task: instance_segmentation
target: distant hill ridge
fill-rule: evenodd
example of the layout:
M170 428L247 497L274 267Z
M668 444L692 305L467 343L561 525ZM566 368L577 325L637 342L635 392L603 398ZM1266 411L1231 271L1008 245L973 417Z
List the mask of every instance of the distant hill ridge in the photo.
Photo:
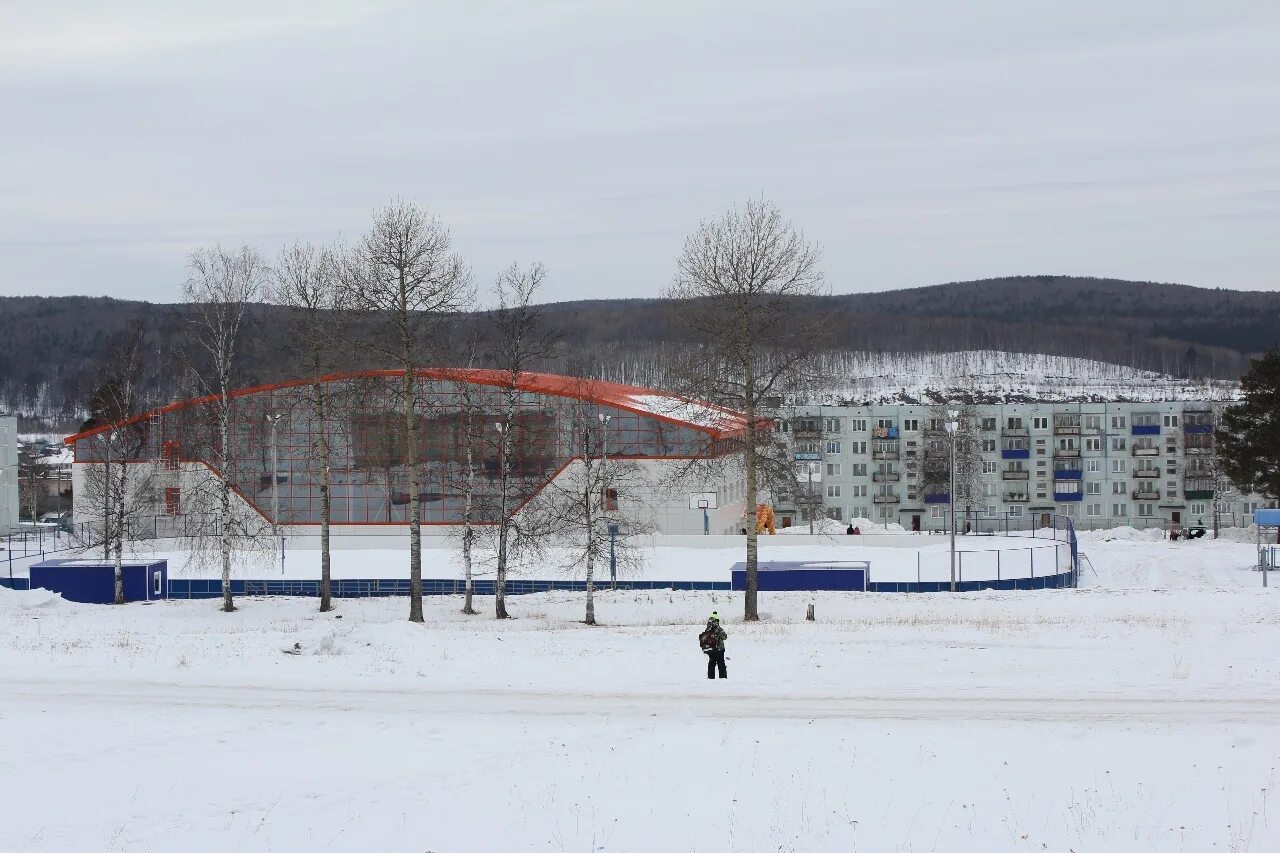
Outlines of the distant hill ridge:
M1249 358L1280 340L1280 293L1246 292L1163 283L1048 275L1006 277L877 292L836 295L811 299L812 311L826 313L832 320L831 350L883 353L988 351L1033 353L1089 359L1178 377L1236 379L1247 367ZM83 400L86 381L111 338L139 316L148 321L157 368L152 381L157 390L173 383L171 344L183 332L183 306L97 297L25 297L0 297L0 408L48 411ZM546 317L565 333L566 345L555 363L546 366L639 382L661 378L663 348L689 342L673 321L669 304L659 298L571 300L546 305ZM299 375L282 338L289 312L263 304L252 311L257 331L245 341L245 381L265 381ZM453 325L459 333L482 316L478 313Z

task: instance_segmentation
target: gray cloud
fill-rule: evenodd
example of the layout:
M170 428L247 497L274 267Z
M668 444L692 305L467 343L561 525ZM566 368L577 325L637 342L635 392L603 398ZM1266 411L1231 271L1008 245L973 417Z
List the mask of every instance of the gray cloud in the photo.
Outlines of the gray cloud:
M253 243L270 253L292 238L326 240L359 234L376 206L395 194L425 203L449 223L482 282L512 260L541 259L552 271L550 298L657 294L669 279L673 254L695 223L749 194L769 195L825 247L828 278L838 293L1023 272L1110 275L1243 288L1271 288L1278 259L1272 209L1257 198L1280 184L1280 5L1129 2L1046 5L992 0L981 4L765 3L219 3L197 12L183 4L9 2L0 13L0 159L0 293L89 293L174 301L188 250L213 241Z

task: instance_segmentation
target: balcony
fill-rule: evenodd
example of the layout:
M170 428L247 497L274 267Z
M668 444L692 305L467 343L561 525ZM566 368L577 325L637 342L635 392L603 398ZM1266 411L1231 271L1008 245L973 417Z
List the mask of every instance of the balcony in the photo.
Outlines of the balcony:
M822 438L823 434L821 430L809 428L803 428L793 427L790 434L797 439L818 439Z
M872 478L874 483L888 483L899 482L902 475L898 472L874 472Z
M1209 455L1212 451L1212 445L1200 446L1189 446L1191 445L1184 447L1184 455L1195 456L1200 456Z
M946 493L938 493L936 494L925 494L922 501L926 504L946 504L950 503L950 495Z
M1010 448L1001 450L1001 455L1003 459L1030 459L1030 448Z
M1157 424L1131 424L1131 435L1136 436L1157 436L1161 434L1161 427Z
M899 429L895 426L890 427L875 427L872 431L872 438L878 440L899 440Z
M1080 448L1054 448L1054 458L1079 458L1081 454Z
M1132 492L1133 499L1137 501L1159 501L1162 496L1160 492L1156 490L1147 490L1139 489Z
M1005 426L1001 431L1003 435L1010 436L1028 436L1028 429L1025 427L1013 427Z
M1024 503L1029 502L1029 496L1027 493L1015 492L1004 493L1003 498L1006 503Z
M1214 430L1213 424L1184 423L1183 428L1183 432L1188 435L1195 434L1212 434Z
M1083 475L1083 470L1079 468L1063 468L1054 470L1054 480L1081 480Z
M1160 455L1160 447L1140 447L1136 446L1132 448L1132 456L1137 457L1155 457Z
M1002 480L1029 480L1029 471L1021 470L1004 470L1002 473Z
M900 502L900 497L895 494L877 494L873 496L873 503L878 504L896 504Z
M1060 492L1056 491L1053 493L1055 502L1077 502L1082 501L1084 496L1082 492Z
M899 460L899 452L895 450L877 450L872 453L872 460L881 461Z
M823 457L822 453L818 451L798 451L793 454L794 461L821 461Z
M1153 479L1161 477L1161 471L1158 469L1137 469L1132 472L1132 476L1136 478L1149 478Z
M1215 492L1211 489L1184 489L1184 495L1187 500L1209 500L1213 498Z

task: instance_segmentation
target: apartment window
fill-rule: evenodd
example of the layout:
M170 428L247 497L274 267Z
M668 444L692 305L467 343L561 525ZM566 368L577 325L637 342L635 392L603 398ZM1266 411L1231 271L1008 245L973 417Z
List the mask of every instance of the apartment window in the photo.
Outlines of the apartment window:
M1112 491L1113 495L1119 495L1127 493L1127 483L1124 481L1112 481Z
M1102 451L1102 441L1100 437L1094 436L1092 437L1085 437L1083 447L1085 451Z
M1166 482L1166 492L1165 490L1166 497L1172 498L1177 496L1177 480L1170 480Z
M904 431L919 431L919 424L918 419L904 419L903 426Z
M1054 488L1056 493L1065 494L1080 494L1080 481L1066 481L1056 484Z
M982 452L994 452L997 448L997 443L995 439L983 439L981 443Z
M1085 471L1091 473L1099 473L1102 469L1101 464L1102 460L1096 459L1085 460Z
M1168 414L1163 416L1163 425L1167 428L1176 428L1179 424L1179 416L1175 414L1169 415Z
M1126 428L1126 417L1117 415L1118 416L1112 416L1111 421L1111 428L1117 430Z
M836 433L840 432L840 420L837 418L827 418L825 421L825 427L827 432Z
M994 496L996 489L995 484L988 482L982 483L983 495L985 497L990 497Z
M828 484L826 488L827 498L837 498L841 497L841 485L832 485Z
M1021 429L1023 426L1023 420L1019 417L1009 417L1007 420L1007 429Z
M940 519L944 517L943 507L939 505L933 505L930 509L930 516L934 519Z
M994 431L996 428L996 418L992 417L983 417L981 420L981 429L985 431Z
M1193 515L1200 516L1205 513L1205 503L1192 503L1190 506L1190 513Z
M843 520L843 511L842 507L836 506L826 508L827 517L836 520Z
M826 466L826 476L839 476L841 473L841 463L828 463Z
M868 487L865 483L851 486L851 497L866 497L868 493Z
M1021 471L1025 470L1023 460L1008 460L1006 470L1011 471Z
M1112 459L1112 473L1127 473L1127 460L1123 459Z
M1020 504L1011 504L1008 508L1008 512L1011 517L1021 517L1023 514L1023 506Z
M982 474L988 474L995 473L997 469L997 462L994 460L982 460Z
M888 429L894 427L894 420L887 418L881 418L876 420L876 428L881 429Z
M1033 417L1033 429L1048 429L1048 417Z
M1086 494L1093 495L1101 495L1101 483L1096 481L1092 481L1090 482L1086 482Z
M986 505L986 515L990 517L995 517L997 514L997 505Z
M831 440L826 442L826 453L837 454L841 452L841 442L838 440Z
M850 441L850 448L852 454L867 454L867 441Z
M1102 419L1100 415L1086 415L1084 418L1084 428L1088 430L1100 430L1102 427Z
M1125 451L1127 447L1127 439L1124 437L1113 436L1111 439L1111 449L1114 451Z
M889 518L889 507L882 505L878 507L878 515L879 519L884 520Z
M852 419L850 422L851 431L865 432L867 429L867 419Z
M1101 517L1101 503L1092 503L1087 505L1086 506L1086 517Z
M1137 506L1138 511L1137 513L1139 517L1146 518L1151 518L1154 514L1154 505L1149 503L1139 503Z
M1118 518L1124 518L1128 517L1128 505L1125 503L1116 503L1112 505L1112 516Z
M851 476L867 476L867 463L855 463L851 465Z

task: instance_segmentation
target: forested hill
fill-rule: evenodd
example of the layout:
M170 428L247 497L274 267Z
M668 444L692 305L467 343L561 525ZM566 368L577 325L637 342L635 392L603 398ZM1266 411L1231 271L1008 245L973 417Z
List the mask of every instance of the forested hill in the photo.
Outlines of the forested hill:
M1072 277L1034 276L959 282L903 290L833 296L813 300L813 310L827 313L833 320L832 350L879 352L943 352L973 350L1033 352L1090 359L1176 375L1235 379L1247 368L1248 358L1280 340L1280 293L1232 291L1147 282ZM0 409L47 412L81 402L95 365L113 338L135 318L145 318L149 330L154 392L170 394L174 375L173 344L183 333L183 306L83 297L0 297ZM546 307L547 318L564 332L566 344L556 363L547 366L636 381L661 375L664 346L681 343L683 332L673 325L671 306L658 299L559 302ZM245 381L264 381L300 375L287 345L288 313L269 305L254 310L254 333L245 339Z

